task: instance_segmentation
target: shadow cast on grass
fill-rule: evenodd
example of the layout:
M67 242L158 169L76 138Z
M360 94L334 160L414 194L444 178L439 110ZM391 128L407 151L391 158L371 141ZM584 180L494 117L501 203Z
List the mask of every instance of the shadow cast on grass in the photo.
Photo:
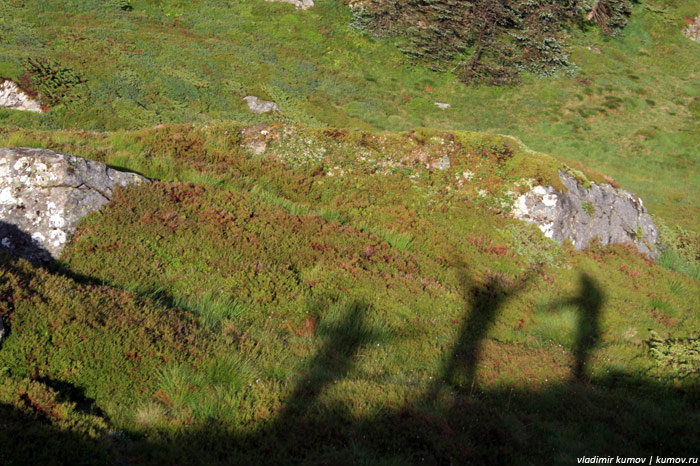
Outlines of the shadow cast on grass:
M527 287L531 274L514 285L495 278L478 285L465 272L460 279L467 304L465 319L438 380L419 397L406 400L400 408L377 408L372 414L358 418L347 404L324 396L332 384L352 376L355 361L362 349L377 340L379 333L367 325L372 308L363 302L353 301L340 310L340 315L318 328L319 345L306 370L275 415L250 425L249 429L235 428L217 421L126 439L117 448L125 453L117 458L103 439L92 439L52 427L43 420L9 406L0 406L9 422L0 429L0 441L9 445L2 451L7 464L21 464L71 456L71 463L104 464L104 459L93 452L105 451L111 463L205 465L224 464L573 464L580 456L698 456L696 427L700 417L700 390L681 392L649 380L614 373L598 379L585 374L586 364L600 337L599 313L605 298L601 287L588 275L581 274L579 292L565 303L576 304L579 316L571 380L534 389L513 386L492 388L479 386L476 379L483 342L505 302ZM588 384L578 383L588 376Z

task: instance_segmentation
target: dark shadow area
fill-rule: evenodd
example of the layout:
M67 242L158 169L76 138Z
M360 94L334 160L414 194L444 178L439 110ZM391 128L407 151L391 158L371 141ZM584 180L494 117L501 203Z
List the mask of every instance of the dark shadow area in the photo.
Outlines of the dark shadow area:
M0 250L3 250L14 256L21 257L38 264L46 263L52 261L50 253L39 245L30 235L20 229L15 225L0 220Z
M417 397L405 400L400 408L375 408L359 418L351 407L327 394L337 382L355 378L355 362L365 349L381 339L381 331L370 327L372 308L361 302L351 302L317 327L317 350L281 407L240 429L215 420L142 436L132 435L120 443L117 456L112 439L97 440L55 427L21 407L1 406L3 418L14 419L11 429L0 429L0 440L9 442L0 454L7 464L32 464L24 458L38 461L58 453L57 460L45 464L144 464L163 465L294 464L350 465L355 464L488 464L576 464L579 456L696 457L700 454L697 424L700 419L700 388L679 390L652 380L614 372L598 379L586 374L585 366L601 335L599 316L605 297L601 285L583 273L576 294L560 303L576 305L579 315L571 379L537 388L517 386L480 386L477 371L485 342L505 303L527 287L535 272L512 283L494 276L479 284L464 271L460 279L465 302L464 319L437 381ZM87 409L94 409L78 388L61 386L60 381L45 381L56 390ZM586 384L576 382L584 377L590 377ZM95 448L105 456L95 456Z
M97 406L95 399L87 397L84 389L69 382L48 377L39 377L35 380L42 383L59 394L60 400L75 403L75 408L83 413L93 415L99 416L107 420L106 416L102 410Z
M40 415L33 413L31 408L22 409L18 407L6 404L0 404L0 417L1 421L0 434L0 463L4 466L27 465L75 465L98 464L104 465L111 464L111 449L107 438L91 438L87 436L77 435L70 430L57 428L51 424Z
M474 284L466 271L466 266L462 265L459 270L459 276L461 288L466 291L465 300L467 304L466 317L461 327L457 341L451 354L443 370L442 381L456 390L463 391L474 386L476 378L476 370L480 357L482 343L498 316L498 312L506 301L516 296L528 283L530 275L528 275L515 285L504 283L503 279L497 276L490 276L484 284Z

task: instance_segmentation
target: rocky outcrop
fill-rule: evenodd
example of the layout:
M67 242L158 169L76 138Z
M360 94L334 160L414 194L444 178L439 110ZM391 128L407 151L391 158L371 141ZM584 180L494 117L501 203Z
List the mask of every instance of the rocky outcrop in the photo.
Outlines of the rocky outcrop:
M700 16L698 16L694 19L687 19L687 25L682 31L684 35L690 39L700 43Z
M259 114L266 113L274 111L280 111L280 107L277 103L261 99L255 96L247 96L243 98L247 103L250 110L254 113Z
M280 2L289 3L295 5L297 9L304 10L314 6L314 0L267 0L265 1L272 2Z
M256 155L260 155L266 152L269 143L280 139L280 135L279 132L274 130L272 126L266 125L256 125L244 128L241 132L242 141L241 142L241 146Z
M14 149L0 149L0 247L16 255L35 261L49 261L59 256L83 216L99 209L111 199L115 188L148 181L143 177L136 174L116 171L101 163L74 156L41 149L18 148Z
M641 199L628 191L617 189L608 184L600 185L592 182L588 188L574 177L560 170L559 175L566 188L566 193L556 191L553 187L536 186L516 200L513 212L515 218L537 224L546 236L560 242L569 239L577 250L586 249L593 240L598 240L602 245L624 243L634 244L639 251L653 257L657 255L657 242L658 232Z
M22 110L34 112L42 112L41 107L39 103L31 98L21 90L17 84L9 80L2 80L0 77L0 107L10 108L16 110Z

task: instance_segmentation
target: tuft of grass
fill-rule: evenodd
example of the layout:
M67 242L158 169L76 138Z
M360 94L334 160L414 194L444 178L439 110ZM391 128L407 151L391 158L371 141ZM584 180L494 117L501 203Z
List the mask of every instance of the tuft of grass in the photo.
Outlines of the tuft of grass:
M205 327L211 330L218 330L221 326L222 322L227 319L234 320L244 313L249 310L248 306L229 297L213 291L208 291L205 295L200 298L187 298L177 297L173 302L174 306L193 312L202 322Z
M412 249L414 238L411 234L397 232L372 225L364 223L360 225L360 230L366 232L373 234L384 240L393 247L398 248L396 249L407 251Z
M578 320L578 310L576 306L572 305L568 305L552 310L541 310L538 314L534 325L533 334L537 336L543 343L548 344L554 343L562 346L570 350L573 348Z

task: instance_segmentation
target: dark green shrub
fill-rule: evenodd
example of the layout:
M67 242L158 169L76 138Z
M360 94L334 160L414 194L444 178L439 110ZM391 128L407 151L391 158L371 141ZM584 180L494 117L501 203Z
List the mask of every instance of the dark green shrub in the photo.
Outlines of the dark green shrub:
M29 58L26 63L29 77L33 90L40 95L43 103L50 106L54 106L66 102L73 100L77 97L77 91L79 86L85 82L81 76L75 71L70 68L46 59L33 59Z
M449 69L455 72L466 82L484 82L492 84L503 84L515 81L521 71L527 70L540 74L550 74L571 66L564 41L565 28L575 23L596 23L607 33L613 34L623 28L631 11L630 0L599 0L595 1L557 0L475 0L468 2L449 0L369 0L355 5L353 26L376 36L396 36L401 38L400 48L407 55L437 71Z

